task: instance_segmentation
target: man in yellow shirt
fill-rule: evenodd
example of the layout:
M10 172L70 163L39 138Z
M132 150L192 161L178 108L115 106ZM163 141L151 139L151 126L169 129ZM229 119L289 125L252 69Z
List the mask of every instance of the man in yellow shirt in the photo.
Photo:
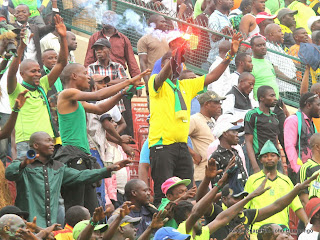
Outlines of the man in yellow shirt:
M193 179L193 162L187 146L187 142L190 123L190 116L191 100L209 84L219 79L238 50L242 37L240 33L233 35L231 50L227 54L225 58L213 71L206 75L192 79L177 80L173 75L171 65L181 66L181 63L175 64L175 59L171 59L162 69L158 75L151 76L148 85L150 101L150 118L149 141L151 168L151 172L154 183L155 198L154 203L157 207L164 196L161 190L161 184L170 177L176 176L182 179ZM173 57L177 51L181 51L181 47L173 51ZM175 75L180 71L174 71Z
M262 182L265 178L268 173L269 175L268 179L266 183L266 187L272 187L269 191L255 198L249 202L246 206L247 209L260 209L269 205L278 199L292 191L294 187L290 179L286 175L282 174L277 171L277 164L280 158L278 151L272 142L269 139L264 145L260 152L259 159L263 165L263 170L255 174L251 175L248 179L245 187L245 191L249 193L253 192ZM255 239L257 231L261 226L265 224L272 223L280 224L288 226L289 222L289 209L288 207L280 212L262 221L255 223L252 228L252 233L251 239ZM289 206L296 214L302 222L303 221L306 225L308 222L308 218L298 197L296 197Z

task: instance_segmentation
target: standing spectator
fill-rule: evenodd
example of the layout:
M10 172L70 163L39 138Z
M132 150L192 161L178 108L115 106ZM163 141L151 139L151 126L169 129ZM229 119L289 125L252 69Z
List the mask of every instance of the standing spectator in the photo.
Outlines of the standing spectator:
M211 15L209 19L209 21L208 28L219 33L222 32L229 35L232 34L232 26L228 18L228 13L229 15L230 10L233 6L233 1L225 0L217 0L215 3L215 10ZM213 34L209 34L210 38L210 43L211 49L209 53L208 60L207 60L210 65L214 62L216 56L218 56L218 46L220 45L221 41L221 37L218 36Z
M208 90L218 92L221 96L225 96L227 92L231 89L232 85L231 79L230 76L230 70L229 65L218 80L208 85ZM224 40L220 42L219 47L219 54L220 55L216 56L215 60L211 66L210 67L209 72L210 72L214 69L222 62L228 51L230 51L231 45L230 41L228 40Z
M167 25L166 21L164 17L159 15L151 15L149 19L148 24L154 28L154 32L146 35L139 39L137 44L137 48L139 59L141 72L147 69L153 69L155 62L165 54L169 49L168 43L164 37L164 33L167 29ZM148 81L150 76L145 76L144 79L146 86L147 95L149 94L148 89Z
M207 151L208 147L214 140L213 132L215 121L221 114L221 101L225 99L225 97L221 97L216 93L212 91L208 91L205 93L203 93L197 97L201 107L199 112L191 116L190 120L189 137L191 138L193 149L189 148L194 164L194 179L198 187L203 177L204 172L207 164Z
M51 32L54 31L54 27L55 21L54 21L49 25L41 27L36 26L38 25L30 24L28 22L28 17L30 16L30 12L28 6L26 5L18 5L15 9L14 15L16 19L15 23L13 24L12 24L15 28L20 29L24 28L25 25L27 29L29 30L24 33L27 34L28 39L30 39L25 50L24 51L23 60L25 59L29 59L37 61L40 65L42 68L41 54L40 41L41 37L42 37ZM32 33L34 37L30 38Z
M68 53L68 63L76 63L75 56L74 57L74 52L77 48L77 41L76 36L73 32L69 31L67 31L67 37L68 51L69 55Z
M107 85L112 85L123 82L124 80L128 78L124 68L121 64L111 61L110 56L111 49L112 47L109 41L105 38L99 38L92 46L92 50L93 48L98 60L94 63L90 64L88 67L88 75L91 76L96 74L104 76L110 76L110 81ZM133 136L133 127L131 105L131 99L124 98L119 101L118 106L127 124L127 130L125 132L129 135Z
M285 3L288 9L290 9L294 11L298 10L298 12L295 16L296 24L296 28L302 27L305 28L309 35L310 33L311 35L311 28L310 30L311 25L308 24L308 20L316 15L313 9L311 8L307 5L299 1L295 0L285 0Z
M149 142L151 165L152 170L151 173L154 181L155 201L155 205L159 204L163 195L160 187L163 182L170 177L175 176L185 179L193 179L193 164L191 156L188 151L187 142L189 127L191 100L206 86L219 79L238 50L241 33L233 35L232 45L231 49L226 58L211 72L205 76L198 77L193 79L178 80L174 79L171 82L172 76L171 61L167 63L158 75L153 75L150 79L149 83L150 97L150 108L151 112L149 136Z
M320 133L314 133L310 139L310 145L312 153L311 152L312 157L307 160L300 168L299 172L298 173L298 182L302 182L310 178L316 172L320 169L320 150L318 146L319 146L320 142ZM299 195L301 202L305 207L309 200L309 193L308 189L305 190L299 193Z
M311 157L310 138L316 131L312 118L320 118L320 102L318 94L308 92L301 96L299 105L300 108L297 113L287 118L284 124L284 129L285 149L290 165L291 169L296 173L298 172L302 164L306 162Z
M15 100L18 94L26 89L30 90L27 95L31 97L27 99L27 105L21 111L15 128L16 132L17 154L19 158L24 157L29 147L28 141L32 133L39 131L46 131L52 138L54 134L51 120L49 103L46 95L49 89L52 87L64 68L67 64L67 53L66 28L61 17L57 15L55 17L56 29L61 38L61 50L57 62L49 74L41 78L40 70L40 66L36 61L28 59L23 61L20 65L20 73L23 79L22 84L17 83L16 75L21 58L26 47L25 43L21 40L18 49L18 56L14 58L8 72L7 87L11 106L13 106ZM24 34L24 30L20 34L23 39Z
M320 17L318 16L313 16L311 17L310 17L307 24L308 24L308 28L312 31L311 32L319 31L320 29Z
M274 68L270 61L269 61L265 59L265 55L267 54L266 41L260 36L256 36L251 39L250 45L252 46L253 55L252 60L253 65L252 74L255 78L255 83L253 91L255 100L259 100L257 97L257 91L260 86L267 85L272 87L276 94L277 99L279 96L279 90L278 85L276 80L276 76Z
M232 86L237 86L239 82L239 77L243 72L247 72L251 73L253 68L252 59L250 54L246 53L240 53L235 57L235 61L236 69L230 76L232 84Z
M251 0L243 0L242 2L241 0L240 8L238 9L236 9L230 12L229 17L229 19L234 29L235 29L238 31L239 31L239 27L241 20L245 15L250 13L251 12L251 8L252 4Z
M235 160L235 166L237 166L239 174L236 177L237 181L244 187L248 176L242 161L238 152L233 146L237 145L239 141L238 133L241 128L241 125L234 125L229 122L220 122L215 125L214 133L215 137L219 139L220 143L216 151L213 152L210 158L215 159L217 165L217 169L221 169L225 171L229 162L234 158ZM214 183L218 183L218 182L222 177L222 173L219 173L214 180Z
M112 165L106 168L93 170L79 171L68 167L62 163L52 159L52 155L54 151L53 139L46 132L36 132L30 136L30 146L39 154L33 159L29 159L25 157L24 161L16 160L6 168L6 178L11 181L15 181L17 185L17 196L15 204L21 209L30 213L28 221L32 221L33 217L37 215L37 224L41 227L48 227L57 222L58 203L61 187L63 185L75 185L85 183L93 183L105 177L109 177L112 171L120 169L125 166L128 161L123 161L115 165Z
M131 203L135 206L134 207L128 215L129 216L134 218L138 217L142 217L139 224L136 225L137 231L137 237L139 237L148 227L151 223L153 214L158 211L157 210L154 206L150 204L150 191L149 187L145 184L145 182L139 179L132 179L126 184L125 189L125 195L127 200L132 202Z
M294 189L294 187L290 179L286 176L282 174L277 171L277 164L280 158L280 154L275 146L269 139L262 147L258 158L263 166L262 170L254 174L249 177L246 184L245 189L249 194L256 189L260 185L264 178L268 177L267 178L266 186L271 187L270 191L259 196L255 198L248 202L246 206L247 209L260 209L267 206L275 201L281 197L287 194ZM282 224L288 226L289 218L288 209L285 209L280 212L264 220L254 224L252 228L253 231L257 231L262 225L269 223L273 223ZM308 219L301 203L297 195L294 200L289 204L290 208L294 211L297 216L305 225L308 223Z
M280 22L279 26L281 27L282 32L284 35L284 45L289 48L293 45L295 44L293 33L294 29L296 29L296 22L294 17L298 12L298 10L293 11L287 8L282 8L278 13L278 19Z
M118 17L116 13L112 11L106 11L102 17L102 26L103 26L102 30L95 33L90 37L89 41L85 60L84 64L86 67L93 63L97 61L98 59L94 50L92 47L97 40L101 38L105 38L109 41L111 45L110 58L113 62L119 63L126 69L128 68L131 78L141 73L137 63L136 59L135 59L133 50L131 44L129 40L125 35L121 33L116 29L116 25L118 20L117 17Z
M41 28L46 26L42 17L40 14L47 6L50 1L51 0L45 0L41 1L40 0L41 4L40 8L38 8L38 2L40 1L34 0L29 1L27 0L9 0L9 6L8 6L10 13L14 15L15 13L16 7L23 5L25 5L29 8L30 12L30 15L28 21L31 24L33 24Z
M300 47L300 43L307 43L309 40L308 34L306 30L303 28L298 28L293 31L293 35L292 33L295 43L295 44L291 46L288 52L288 54L297 57L295 58L299 58L298 54ZM294 62L298 63L300 62L296 61Z
M245 117L245 138L248 156L250 160L250 169L248 169L249 174L259 172L263 165L258 161L257 162L259 152L260 152L266 141L271 140L276 147L278 144L279 122L275 114L271 110L270 108L275 106L277 102L276 94L272 87L268 86L260 86L257 94L259 103L259 107L249 111Z
M266 8L270 10L271 14L276 14L277 11L278 13L278 10L284 8L285 6L285 0L271 0L266 1Z

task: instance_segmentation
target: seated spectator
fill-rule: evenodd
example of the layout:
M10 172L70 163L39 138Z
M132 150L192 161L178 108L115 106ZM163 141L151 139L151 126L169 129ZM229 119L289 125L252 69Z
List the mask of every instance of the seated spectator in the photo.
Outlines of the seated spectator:
M128 215L121 220L117 229L113 236L110 240L124 240L128 239L131 240L136 239L136 234L137 230L136 226L138 225L142 218L143 217L137 217L133 218ZM115 222L118 216L117 214L109 218L107 222L108 225L111 226L111 224Z
M303 27L309 33L307 34L311 34L311 30L309 27L308 20L314 16L316 16L314 10L307 5L299 1L295 0L286 0L287 2L286 1L287 8L292 10L294 11L298 10L298 12L295 16L296 24L296 28Z
M28 22L28 17L30 16L30 12L28 6L26 5L18 5L15 9L14 15L16 19L16 22L12 24L14 27L21 30L26 25L28 26L28 30L24 33L27 34L28 39L30 38L27 46L22 59L28 59L36 61L40 64L40 67L42 67L41 54L40 41L41 37L42 37L51 32L54 31L54 24L58 25L57 24L56 20L54 21L49 25L48 25L41 27L36 26L38 25L30 24ZM62 21L60 16L59 17L59 23ZM34 35L30 39L31 34L32 32L33 34Z
M247 181L245 188L245 191L250 192L254 191L263 180L264 178L267 180L266 185L272 188L268 193L263 194L256 198L248 202L246 206L247 209L260 209L267 206L287 194L294 189L294 187L290 179L286 176L282 174L277 171L277 164L280 159L280 155L275 145L269 139L262 147L258 158L261 163L263 167L261 171L250 176ZM252 230L253 235L256 235L258 229L263 225L269 223L275 223L279 224L288 225L289 219L288 211L289 210L285 209L280 212L271 216L268 218L253 225ZM300 220L306 225L308 221L306 214L300 201L297 195L289 205L289 206L295 213Z
M163 192L166 197L167 198L163 198L159 207L158 210L164 210L169 203L172 202L176 204L180 201L185 200L187 200L194 197L196 193L196 187L194 187L189 190L188 191L187 186L191 183L191 179L185 179L183 180L177 177L173 177L168 179L163 183L161 187ZM174 219L170 219L165 225L166 226L172 227L176 229L179 227Z
M290 82L296 80L296 68L292 60L285 57L286 52L282 49L281 44L283 44L283 34L281 29L279 25L275 24L269 24L265 30L265 36L267 40L266 47L275 51L283 55L272 53L268 51L265 57L268 60L273 64L277 78L283 80ZM279 85L280 91L291 91L287 87L291 85L285 83L281 84L282 81L279 81Z
M90 238L82 238L81 236L87 226L92 225L96 225L92 228L94 228L93 232L91 235L92 238L89 239L101 239L102 236L104 232L106 232L108 228L108 225L106 224L99 224L99 222L96 223L98 224L94 224L93 219L89 220L84 220L76 224L73 229L73 239L79 240L84 239L88 239Z
M218 93L223 97L225 96L227 92L231 89L232 85L230 77L230 69L228 65L226 69L223 73L218 80L208 85L207 89L211 91L214 91ZM228 40L224 40L219 42L219 54L220 55L216 56L215 60L212 64L209 69L209 72L213 71L223 60L226 55L228 51L230 51L231 46L231 42Z
M54 84L64 68L67 64L67 52L66 29L62 19L59 15L55 16L56 29L61 38L61 50L57 62L49 74L41 78L40 70L42 65L38 64L35 60L27 59L21 62L20 67L20 73L23 79L23 83L17 83L17 79L16 75L21 58L26 48L26 44L21 40L18 49L18 56L14 58L8 72L7 85L10 103L12 107L16 98L19 93L29 89L27 96L31 96L27 100L27 107L23 108L15 128L17 132L15 132L17 147L17 157L21 158L25 156L29 146L28 142L30 137L34 132L41 131L47 132L52 137L56 135L53 131L48 100L46 95L48 91ZM26 30L22 30L20 34L22 40ZM33 74L28 73L33 71Z
M253 69L252 70L252 74L255 78L255 83L253 91L254 95L254 98L259 101L257 97L257 91L260 86L267 85L272 87L276 94L277 99L279 96L279 88L276 80L276 76L275 72L274 67L269 60L265 59L266 53L267 55L266 41L260 36L256 36L251 39L250 45L252 46L253 57L252 58Z
M283 43L288 49L296 43L294 38L293 36L293 32L296 28L296 22L294 17L298 12L298 10L294 11L291 10L287 8L282 8L278 13L278 17L277 17L280 22L279 26L281 27L282 32L284 35L284 41Z
M249 0L243 0L242 2L241 0L240 8L234 9L234 10L230 12L229 17L228 17L233 27L234 30L235 28L238 32L239 31L239 27L241 20L245 15L250 13L251 12L252 2Z
M298 172L303 163L305 163L312 156L311 152L310 141L311 136L317 131L311 118L319 118L320 108L320 102L318 94L308 92L301 96L300 100L299 109L297 112L286 119L284 125L284 131L285 149L288 159L290 163L290 168L296 173Z
M36 132L30 136L30 146L37 151L37 157L33 159L28 159L26 156L23 161L15 160L6 170L6 178L11 181L15 181L17 185L17 196L15 204L21 209L30 213L29 222L33 216L37 216L37 224L41 227L48 227L57 222L58 203L61 187L63 185L74 185L84 183L93 183L103 178L110 176L111 171L118 170L125 166L128 161L123 161L105 168L94 170L87 170L79 171L68 167L62 163L51 159L54 149L53 139L46 132ZM42 187L44 182L39 182L36 174L34 177L25 177L30 175L30 171L32 172L37 171L45 180L45 186L49 186L46 189ZM38 194L42 196L40 198Z
M175 229L170 227L164 227L160 229L155 233L154 240L172 239L186 240L190 240L191 238L191 236L187 234L183 234L179 233L180 232Z
M278 16L276 15L270 15L269 13L265 12L261 12L257 15L256 16L256 23L258 24L260 31L260 33L256 35L265 36L265 28L270 24L274 23L274 19Z
M251 55L247 53L239 53L235 58L235 64L236 68L234 72L230 75L230 77L232 80L232 86L237 86L239 82L239 76L244 72L252 72L253 67Z
M66 224L63 230L54 231L54 236L56 240L73 240L73 229L77 223L78 223L84 220L88 220L90 219L90 215L89 210L81 206L73 206L66 211L65 218L65 224Z
M190 121L189 136L192 142L192 150L189 146L189 151L193 159L194 165L194 179L198 187L203 177L204 172L207 164L207 150L209 146L215 139L213 135L214 128L215 124L215 120L220 116L222 111L221 107L221 103L225 98L220 96L212 91L208 91L205 93L203 93L197 96L199 102L201 107L199 112L191 116Z
M298 239L299 240L317 240L319 237L320 227L319 229L320 217L320 211L319 213L320 207L320 199L318 198L312 198L307 204L305 207L306 213L308 217L310 225L311 224L312 225L310 229L307 228L306 231L302 232Z
M319 31L320 29L320 20L319 16L311 16L308 20L307 24L309 29L311 30L311 32Z
M258 90L258 94L259 107L256 108L247 112L245 119L244 127L245 131L245 138L248 156L250 161L250 169L248 169L249 175L253 173L258 173L262 167L262 163L258 160L258 156L262 148L267 141L271 140L276 147L278 145L279 121L275 114L274 114L270 108L274 107L277 102L276 94L272 87L268 86L261 86ZM281 165L279 162L279 168Z
M208 28L214 31L218 32L222 32L229 35L232 34L232 26L228 18L228 13L229 15L230 10L233 6L233 1L221 0L215 2L215 10L211 15L209 18ZM210 44L211 48L207 61L210 65L209 64L210 67L215 60L215 58L219 55L219 51L218 51L220 44L223 40L221 37L213 34L209 34L210 38Z
M131 43L127 37L116 29L116 26L118 21L116 12L111 11L106 11L102 17L102 28L100 31L96 32L90 37L86 54L84 66L86 67L98 60L94 50L92 47L97 40L101 38L105 38L109 40L112 46L110 53L110 57L111 61L119 63L126 69L128 68L131 77L135 77L136 75L140 74L140 70L136 60L134 54Z
M125 187L125 195L127 200L132 202L131 203L135 206L134 207L130 212L128 215L134 218L138 217L142 217L140 223L136 225L137 231L137 237L139 237L148 227L151 223L153 214L159 211L152 205L150 203L150 192L149 188L145 183L145 182L139 179L133 179L128 182Z
M14 15L15 13L16 8L20 5L25 5L29 8L30 14L28 20L29 23L37 26L40 28L45 27L46 25L41 15L40 15L42 12L47 6L50 1L48 0L44 0L39 2L41 2L41 6L39 8L38 5L39 1L33 0L31 1L21 0L15 1L17 0L9 0L9 4L8 8L10 12L10 13ZM56 5L55 8L57 8ZM54 9L54 4L53 7Z
M293 46L292 45L288 51L288 54L297 57L295 58L299 58L298 53L300 49L300 43L307 43L309 40L308 34L306 30L303 28L298 28L293 31L293 36L295 43ZM294 63L298 65L300 65L300 61L294 60ZM300 75L300 79L302 79L301 74Z
M213 152L210 158L215 159L217 167L217 169L225 170L228 164L232 158L235 158L235 165L239 170L239 175L237 176L237 180L244 188L248 175L238 152L233 146L237 145L239 140L238 133L242 126L236 125L231 124L233 123L227 122L220 122L215 125L214 132L215 137L219 139L220 143L216 151ZM214 183L217 183L221 178L223 174L218 174L214 180Z
M167 24L165 18L159 15L151 15L148 21L148 25L155 27L154 28L154 32L150 34L146 35L139 39L137 46L137 50L139 58L141 72L147 69L153 69L155 62L165 54L169 50L169 46L166 39L156 37L157 35L161 36L162 32L167 31ZM147 96L148 94L148 81L150 76L146 76L144 79L146 86Z

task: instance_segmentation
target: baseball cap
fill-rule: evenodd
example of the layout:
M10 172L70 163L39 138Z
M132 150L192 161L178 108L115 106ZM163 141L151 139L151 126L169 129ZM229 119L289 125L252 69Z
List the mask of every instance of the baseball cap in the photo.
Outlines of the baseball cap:
M256 17L256 23L258 24L267 19L274 19L278 16L276 15L270 15L269 13L265 12L261 12L257 14Z
M10 206L6 206L0 209L0 217L1 217L6 214L14 214L19 216L22 217L22 218L27 220L29 216L29 212L23 211L19 208L15 206L9 205Z
M173 41L177 39L177 38L181 38L182 36L181 32L176 30L175 30L168 32L167 37L167 42L168 44Z
M260 159L261 156L267 153L276 153L279 157L280 155L277 149L274 144L273 144L271 140L267 140L262 148L258 157Z
M307 24L309 29L311 30L311 28L314 22L318 21L319 19L320 21L320 16L312 16L308 19Z
M109 83L110 81L110 77L108 76L106 76L98 74L95 74L90 77L94 80L92 81L96 81L94 82L98 81L105 80L106 83Z
M107 41L109 40L105 38L101 38L99 39L93 44L91 48L93 48L97 46L105 46L109 48L111 48L111 45L109 41Z
M164 240L168 239L181 240L187 240L191 238L191 236L187 234L183 234L181 233L177 230L171 227L162 227L156 232L154 236L154 240Z
M121 220L120 225L127 222L128 223L133 223L134 225L139 223L142 217L136 217L134 218L130 216L127 215ZM114 214L116 215L113 215L108 219L107 224L111 225L110 224L120 215L118 214Z
M305 210L308 217L310 220L320 209L320 198L314 198L310 199L306 205Z
M183 185L188 186L191 182L191 180L189 179L185 179L183 180L178 177L172 177L168 179L161 185L162 192L166 195L167 191L171 188L175 186L181 184L185 184Z
M293 10L286 8L281 9L278 13L278 19L281 20L285 15L290 14L297 14L298 12L298 10L293 11Z
M234 115L229 113L227 114L223 114L219 116L216 122L217 123L223 122L223 123L227 122L232 123L236 123L243 122L243 119L238 115Z
M89 221L90 220L85 220L81 221L74 226L73 231L73 238L76 240L77 240L77 239L82 231L84 230L86 226L90 224ZM108 226L108 224L101 224L97 225L94 229L94 231L100 230L105 231L107 230Z
M248 195L249 193L245 191L243 191L245 190L237 185L233 186L229 185L231 184L226 184L222 189L221 194L222 192L222 196L227 197L225 196L231 195L236 198L241 196L243 195L244 197Z
M243 127L239 125L235 125L229 122L221 122L220 120L220 122L216 124L213 131L213 135L217 137L215 138L220 138L224 132L226 132L230 130L236 130L240 131L242 128Z
M208 101L219 101L227 99L225 98L227 97L222 97L217 94L216 92L212 91L208 91L206 92L201 94L197 96L197 98L200 104L203 104Z

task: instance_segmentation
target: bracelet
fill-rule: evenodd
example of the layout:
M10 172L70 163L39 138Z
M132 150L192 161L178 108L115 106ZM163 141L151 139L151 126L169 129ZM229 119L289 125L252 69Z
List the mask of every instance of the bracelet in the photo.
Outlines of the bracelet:
M231 50L229 50L226 55L226 57L225 55L226 60L230 60L231 61L234 59L235 55L231 55Z
M221 190L222 188L222 186L218 185L218 183L213 184L219 189L217 190Z
M89 222L91 226L95 227L100 224L98 223L100 222L94 222L92 221L92 217L91 217Z
M12 111L17 113L21 110L19 108L12 108Z

